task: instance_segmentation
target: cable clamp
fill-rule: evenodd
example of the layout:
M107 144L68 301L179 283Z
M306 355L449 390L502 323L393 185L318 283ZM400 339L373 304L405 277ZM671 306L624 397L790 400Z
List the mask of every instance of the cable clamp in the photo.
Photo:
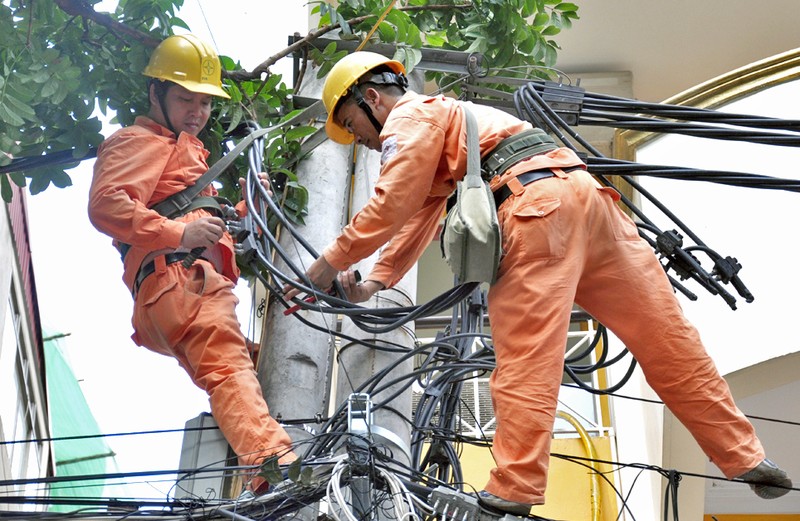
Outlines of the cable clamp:
M559 114L566 124L573 126L578 125L584 99L585 91L582 87L569 85L549 81L545 81L542 93L542 98L555 112Z
M441 516L442 519L455 519L458 515L457 521L477 521L480 516L480 508L477 498L469 494L442 486L438 486L431 493L428 503L433 504L434 511Z

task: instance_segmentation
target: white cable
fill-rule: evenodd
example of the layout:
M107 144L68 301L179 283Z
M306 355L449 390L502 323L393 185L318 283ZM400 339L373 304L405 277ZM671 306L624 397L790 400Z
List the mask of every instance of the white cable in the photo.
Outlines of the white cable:
M327 488L327 498L331 507L330 514L334 517L336 521L343 521L338 512L342 513L347 521L358 521L358 519L351 511L347 504L341 485L341 479L347 464L346 460L342 460L337 462L334 468L329 482Z
M396 516L401 521L405 519L409 519L413 521L421 520L414 506L414 498L399 478L392 472L382 469L377 469L389 486Z

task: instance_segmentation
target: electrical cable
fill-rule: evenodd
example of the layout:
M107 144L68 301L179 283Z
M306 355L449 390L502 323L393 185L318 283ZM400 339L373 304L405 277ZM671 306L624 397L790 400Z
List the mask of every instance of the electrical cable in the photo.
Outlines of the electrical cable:
M494 355L488 335L482 331L486 309L485 295L477 284L458 285L422 305L375 309L357 306L338 296L345 294L339 285L333 295L314 287L305 276L305 270L282 245L274 230L287 235L296 255L302 250L316 259L319 255L285 215L279 201L262 186L256 175L262 169L265 138L256 139L248 151L249 172L243 196L249 215L228 225L236 240L238 257L266 287L272 300L288 310L293 305L328 316L348 317L362 330L378 336L416 319L452 310L449 328L432 342L411 348L382 340L367 341L342 334L326 320L323 325L314 324L299 312L292 315L302 323L355 345L400 353L397 364L415 357L420 365L408 374L394 375L390 365L352 390L375 395L396 388L373 407L390 411L392 399L417 384L423 389L412 421L411 465L404 469L409 481L398 478L401 469L391 455L383 456L393 470L373 468L375 481L386 493L387 506L398 518L418 519L417 507L428 513L434 511L424 501L426 484L463 486L457 444L470 443L491 447L490 440L462 436L459 423L463 409L470 409L462 400L464 382L493 371ZM638 164L605 158L571 128L561 112L547 103L554 91L545 91L544 82L529 82L513 93L514 104L521 117L549 131L566 146L578 151L572 140L589 152L584 161L604 185L613 186L602 174L617 174L671 220L694 244L683 247L681 233L661 231L630 199L622 195L622 201L638 219L639 234L650 244L663 261L665 271L673 271L681 280L692 279L712 294L719 295L735 310L735 300L721 285L730 283L748 302L751 296L738 277L738 262L715 252L630 175L648 175L681 180L704 181L753 188L800 191L800 182L753 174ZM581 124L617 126L796 147L800 142L790 131L800 129L800 122L724 114L704 110L649 104L582 93ZM261 502L219 507L216 512L225 516L271 516L288 513L325 496L340 509L336 513L349 521L351 513L341 490L347 465L340 465L324 490L303 491L302 487L287 486L281 497L271 497ZM617 395L637 366L634 358L620 381L602 390L585 383L580 377L611 366L625 359L627 349L611 357L606 328L600 324L588 346L565 358L565 373L577 388L595 394ZM347 404L342 404L327 418L316 418L321 430L306 442L308 458L329 454L355 437L347 431ZM81 479L148 476L164 473L230 472L230 467L85 476ZM677 476L690 474L667 470L671 483L664 500L677 508ZM313 303L297 298L289 302L282 298L282 285L289 285L316 299ZM147 503L132 502L137 513L145 506L177 507L177 501ZM694 294L668 273L673 286L691 298ZM655 117L695 119L702 125L659 120ZM701 253L715 265L709 273L697 258ZM746 126L759 129L755 132L713 125ZM192 497L200 510L208 508L208 501ZM40 165L49 159L43 156L23 163ZM187 507L185 518L192 519L194 507ZM277 181L270 175L272 190L276 193ZM98 505L113 505L110 501L96 500ZM17 480L13 486L36 483ZM64 153L51 159L66 161ZM292 419L288 422L311 422L306 419ZM286 266L285 271L277 266L276 259ZM582 363L594 353L594 362ZM81 481L72 475L63 481ZM656 466L639 466L643 469L656 470ZM378 446L369 449L379 455ZM624 116L610 111L631 113ZM639 115L649 112L653 117Z

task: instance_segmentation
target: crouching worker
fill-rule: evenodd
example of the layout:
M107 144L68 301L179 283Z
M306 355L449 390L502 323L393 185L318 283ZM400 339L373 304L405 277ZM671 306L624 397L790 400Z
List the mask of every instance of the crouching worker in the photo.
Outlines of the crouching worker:
M497 422L493 450L496 466L479 498L480 503L517 515L527 514L532 506L544 503L551 440L572 306L575 302L619 336L639 363L652 387L726 477L746 479L761 498L775 498L787 493L792 481L768 459L751 423L736 406L727 385L707 353L695 328L684 317L664 270L648 244L639 237L635 224L616 206L617 192L600 186L571 149L557 147L549 136L505 112L484 106L469 105L478 125L480 156L485 159L505 139L527 131L530 151L502 165L508 169L489 180L497 201L503 253L495 283L489 289L488 302L496 360L490 386ZM466 173L465 113L459 101L442 96L430 97L408 91L402 64L368 52L356 52L340 60L328 74L322 93L328 113L326 134L340 144L356 143L381 152L381 169L374 195L305 273L318 288L328 289L337 275L352 302L366 301L377 291L395 285L417 260L434 237L449 198ZM348 268L384 247L372 272L359 283ZM299 293L288 284L283 290L289 299Z
M157 203L193 184L209 168L205 160L209 153L197 137L210 117L212 96L229 97L222 88L219 58L213 49L192 35L169 36L155 49L143 74L151 78L148 87L150 108L147 116L136 117L135 123L114 133L99 147L90 194L88 215L95 228L112 237L124 260L124 282L131 291L135 302L132 321L134 342L160 354L176 358L195 384L208 393L212 415L243 466L259 465L265 458L277 456L282 464L296 460L288 434L270 415L234 309L238 302L233 290L239 276L232 239L216 209L203 206L170 220L151 208ZM187 268L181 262L193 248L205 248L201 257ZM257 493L268 487L259 476L248 484ZM200 195L215 196L217 192L210 184Z

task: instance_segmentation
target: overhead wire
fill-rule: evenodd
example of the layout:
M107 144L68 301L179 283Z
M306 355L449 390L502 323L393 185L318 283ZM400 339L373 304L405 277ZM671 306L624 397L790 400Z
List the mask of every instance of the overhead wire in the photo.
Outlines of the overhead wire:
M494 369L494 354L482 327L486 303L479 285L460 285L422 305L377 309L365 308L314 287L306 277L304 266L292 260L303 250L315 258L320 256L284 214L279 201L262 186L255 174L262 169L264 139L258 139L247 155L250 168L244 193L248 214L232 231L237 234L237 253L268 291L273 301L287 309L296 304L301 310L322 312L325 317L348 317L363 331L379 336L413 320L451 310L452 316L447 332L434 341L411 349L393 342L357 339L341 333L329 319L319 326L299 313L293 315L306 326L316 328L351 343L401 353L399 361L415 358L422 360L418 368L406 375L393 375L391 367L372 376L353 390L377 394L399 384L399 388L376 404L376 408L390 407L391 399L416 384L423 388L412 424L412 462L408 475L413 482L446 484L460 488L463 481L456 444L465 442L488 443L460 436L458 421L464 382ZM752 298L733 267L729 272L720 272L720 263L729 259L716 253L630 175L646 175L684 180L703 181L754 188L800 191L799 181L752 174L639 164L606 158L576 133L557 110L547 104L541 82L530 82L513 93L519 115L553 133L563 144L581 153L592 172L607 186L613 186L602 174L618 174L678 226L695 244L683 247L676 238L660 230L628 197L621 200L639 220L640 234L666 262L665 271L673 270L682 281L690 277L711 293L720 295L735 310L735 299L721 286L731 282L741 297ZM787 146L798 146L798 138L785 131L800 129L800 122L745 116L635 102L605 96L584 94L581 124L615 126ZM578 388L593 393L617 396L616 392L628 381L637 363L633 359L621 380L603 390L582 381L581 376L615 365L627 355L626 350L610 357L606 329L600 325L590 345L565 359L565 372ZM319 433L309 442L312 456L328 453L352 436L347 432L345 404L322 422ZM402 498L406 509L394 514L413 519L420 501L389 474L381 475L392 497ZM270 227L268 216L275 219L296 250L290 255ZM282 299L282 285L292 286L317 300L313 303L297 297L290 302ZM695 257L701 252L715 263L715 270L707 271ZM703 125L657 120L653 117L694 118ZM733 125L757 128L759 132L717 127L713 125ZM671 275L672 285L692 298L693 294ZM612 112L654 112L654 117L608 113ZM668 490L667 502L676 503L676 487ZM330 501L340 502L337 489L328 490ZM114 477L132 477L154 473L124 473ZM170 502L157 502L143 506L175 506ZM35 158L26 164L40 165L46 158ZM672 250L664 246L665 239L675 239ZM286 265L287 273L276 265L276 258ZM229 466L206 471L230 471ZM63 153L53 160L67 161ZM593 363L582 362L596 354ZM588 155L573 144L574 139ZM65 480L77 481L73 475ZM339 286L336 294L344 294Z

